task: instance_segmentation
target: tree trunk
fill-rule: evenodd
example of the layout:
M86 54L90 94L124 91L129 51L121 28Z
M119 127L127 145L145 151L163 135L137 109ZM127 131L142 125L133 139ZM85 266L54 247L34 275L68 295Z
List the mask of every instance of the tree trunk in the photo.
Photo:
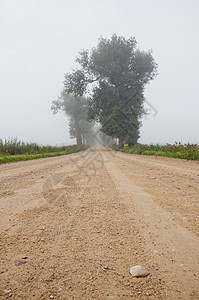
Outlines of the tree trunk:
M120 137L119 140L119 147L123 147L124 143L124 137Z
M129 137L130 136L126 135L119 138L119 147L123 147L125 143L126 144L129 144Z
M82 133L82 143L85 147L86 143L86 140L84 135Z
M78 121L75 117L74 119L75 131L76 140L77 144L78 147L82 147L82 139L80 130L79 126L79 122Z

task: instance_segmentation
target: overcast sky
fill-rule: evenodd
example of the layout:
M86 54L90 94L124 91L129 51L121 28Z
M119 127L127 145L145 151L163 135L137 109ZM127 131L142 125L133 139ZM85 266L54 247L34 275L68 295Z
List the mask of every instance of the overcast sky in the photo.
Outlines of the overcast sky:
M153 55L158 65L158 77L146 87L145 95L148 102L146 106L151 112L149 116L143 119L140 142L145 143L172 143L176 141L195 143L199 143L199 16L199 0L53 0L0 0L0 138L17 137L22 140L36 142L42 144L72 144L75 140L70 140L68 132L68 124L66 116L61 113L53 115L50 109L52 101L56 99L63 87L64 74L71 71L75 66L74 61L75 57L81 49L90 49L96 46L100 36L109 38L115 33L126 38L135 37L141 50L153 49Z

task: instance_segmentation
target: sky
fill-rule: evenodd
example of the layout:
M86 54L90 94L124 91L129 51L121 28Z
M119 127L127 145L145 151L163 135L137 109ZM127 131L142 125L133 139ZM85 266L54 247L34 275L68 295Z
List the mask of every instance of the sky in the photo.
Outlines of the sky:
M80 50L85 49L89 50L96 46L100 37L109 38L114 34L127 38L136 37L138 49L146 51L152 49L155 60L158 64L158 75L145 89L146 102L145 106L149 113L147 117L143 117L141 132L140 143L158 143L162 144L178 142L187 143L199 143L199 16L199 0L69 0L0 0L0 138L17 138L24 141L51 145L74 144L76 140L71 140L68 131L68 121L64 113L53 114L50 108L53 100L56 100L63 88L64 74L72 71L76 66L74 60Z

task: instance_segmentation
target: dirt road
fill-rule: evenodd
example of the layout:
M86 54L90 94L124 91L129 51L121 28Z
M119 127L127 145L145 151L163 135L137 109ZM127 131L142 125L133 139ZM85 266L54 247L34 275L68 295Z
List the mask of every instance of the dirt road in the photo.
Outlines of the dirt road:
M199 299L199 162L162 158L131 155L108 150L95 148L67 156L41 159L33 161L6 164L0 166L0 299L170 299ZM150 273L146 278L133 278L128 270L134 265L141 265L148 269Z

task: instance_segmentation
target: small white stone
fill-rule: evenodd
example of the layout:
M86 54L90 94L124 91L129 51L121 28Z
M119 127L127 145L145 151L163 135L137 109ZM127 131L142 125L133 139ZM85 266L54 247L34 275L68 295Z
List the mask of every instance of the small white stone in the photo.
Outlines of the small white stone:
M4 292L6 294L10 293L11 291L12 290L5 289Z
M137 265L130 268L130 274L134 277L145 277L149 275L149 271L143 267L139 265Z
M174 252L178 251L178 250L174 248L173 247L172 252Z

